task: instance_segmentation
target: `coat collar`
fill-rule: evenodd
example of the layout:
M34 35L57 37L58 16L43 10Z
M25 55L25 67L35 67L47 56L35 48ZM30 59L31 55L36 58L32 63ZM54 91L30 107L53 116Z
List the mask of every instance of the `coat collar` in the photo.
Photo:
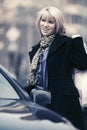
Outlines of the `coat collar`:
M68 36L56 34L52 44L51 45L49 51L48 56L51 54L63 44L67 37ZM29 53L33 53L32 57L34 55L40 46L40 43L38 43L38 44L32 47L32 51Z
M62 35L56 34L53 42L50 47L49 51L48 56L54 52L56 50L63 44L67 37L64 35Z

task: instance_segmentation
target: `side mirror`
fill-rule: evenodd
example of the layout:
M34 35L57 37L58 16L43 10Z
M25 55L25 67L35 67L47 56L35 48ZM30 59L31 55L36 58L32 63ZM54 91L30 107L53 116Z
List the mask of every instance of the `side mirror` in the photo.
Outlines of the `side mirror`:
M34 102L42 106L46 106L51 103L51 96L50 92L42 90L32 89L32 92L31 90L30 96L32 96Z

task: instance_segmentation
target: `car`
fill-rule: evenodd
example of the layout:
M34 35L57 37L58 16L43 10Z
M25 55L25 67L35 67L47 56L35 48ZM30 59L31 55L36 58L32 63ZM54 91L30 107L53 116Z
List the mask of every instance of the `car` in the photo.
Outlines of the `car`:
M9 73L7 69L1 65L0 66L0 130L50 130L79 130L75 127L74 127L70 121L58 114L42 106L31 101L30 97L21 87L16 81L15 77L10 73Z

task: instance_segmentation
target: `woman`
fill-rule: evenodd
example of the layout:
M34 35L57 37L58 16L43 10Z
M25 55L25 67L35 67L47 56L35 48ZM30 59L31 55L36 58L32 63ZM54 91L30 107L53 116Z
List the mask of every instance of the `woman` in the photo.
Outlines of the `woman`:
M72 72L74 68L79 68L77 69L83 70L87 69L87 56L84 49L83 44L82 37L72 38L65 35L64 19L60 10L55 7L47 7L42 9L42 10L38 12L37 23L39 29L41 34L41 38L38 44L33 47L31 52L29 52L31 64L31 72L29 80L31 88L31 89L35 88L39 90L44 90L50 92L51 96L51 102L48 106L50 109L58 113L59 113L67 118L77 127L83 130L83 123L81 107L79 101L79 94L74 84L72 77Z

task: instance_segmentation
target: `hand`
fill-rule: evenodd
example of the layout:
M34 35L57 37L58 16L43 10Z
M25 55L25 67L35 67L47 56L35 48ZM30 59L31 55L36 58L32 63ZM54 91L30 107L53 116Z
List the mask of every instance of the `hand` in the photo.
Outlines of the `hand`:
M73 37L71 38L82 37L78 34L75 34L71 36Z
M47 91L44 90L32 89L30 95L31 96L33 97L33 101L42 106L46 106L51 103L51 93Z

